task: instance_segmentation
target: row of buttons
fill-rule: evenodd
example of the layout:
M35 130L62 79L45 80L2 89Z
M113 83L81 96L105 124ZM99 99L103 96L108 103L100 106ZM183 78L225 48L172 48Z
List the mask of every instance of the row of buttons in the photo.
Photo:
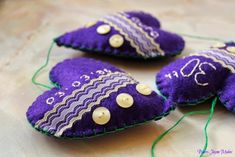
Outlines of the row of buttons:
M110 37L109 42L110 46L115 47L113 48L118 48L122 46L124 43L124 38L120 35L118 34L114 34L116 35L113 35ZM104 25L100 25L99 28L98 26L96 30L98 34L103 35L108 34L111 30L111 26L106 24L102 24ZM95 22L89 22L91 23L87 23L85 27L90 27L95 25L97 23Z
M118 34L114 34L116 35L111 36L109 40L110 47L111 46L115 48L118 48L122 46L124 42L124 38L120 35ZM104 35L110 32L111 30L111 26L106 24L102 24L104 25L100 25L96 30L98 34L103 35Z
M104 107L98 107L93 111L92 118L95 123L101 125L107 124L109 121L111 117L110 111L106 108ZM126 93L121 93L116 97L116 101L117 105L121 107L122 108L129 108L134 104L134 100L132 96L130 94ZM136 87L136 90L141 94L146 96L151 94L152 92L152 90L146 85L142 84L138 84Z

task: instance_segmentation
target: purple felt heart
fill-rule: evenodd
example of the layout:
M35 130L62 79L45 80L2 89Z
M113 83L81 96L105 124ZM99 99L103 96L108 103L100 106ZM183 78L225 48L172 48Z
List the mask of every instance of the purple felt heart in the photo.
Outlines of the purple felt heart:
M208 50L201 51L184 58L178 60L170 64L162 69L156 76L156 83L158 88L164 96L166 96L169 102L180 105L196 104L209 98L213 96L218 95L221 101L228 109L233 111L235 99L235 83L234 85L235 77L234 75L235 71L235 43L231 42L229 43L217 45L217 47L212 47L212 49Z
M99 53L126 57L139 58L153 58L169 56L173 56L179 54L183 49L185 44L183 39L178 35L165 31L160 28L160 22L150 14L142 12L133 12L123 12L112 15L109 15L98 21L93 25L89 25L89 27L84 27L65 34L55 39L58 46L62 46L69 47L87 52ZM101 27L101 33L98 31Z
M139 83L128 74L109 64L97 60L85 58L77 58L63 61L55 66L50 73L50 78L53 82L58 84L61 88L54 88L45 92L37 98L29 108L27 112L28 121L38 130L44 133L58 137L78 138L89 137L119 130L152 120L159 119L163 116L165 116L171 108L171 106L165 106L162 98L153 91Z

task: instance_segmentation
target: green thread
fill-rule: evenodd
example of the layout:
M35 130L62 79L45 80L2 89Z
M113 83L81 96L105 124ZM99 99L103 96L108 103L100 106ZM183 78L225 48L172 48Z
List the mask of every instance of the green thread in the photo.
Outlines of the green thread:
M178 120L174 125L164 132L158 137L156 138L152 144L151 151L151 157L155 157L154 150L155 147L158 142L159 144L159 141L173 129L181 122L182 122L183 119L189 116L199 114L205 114L210 113L210 114L208 118L207 122L204 128L205 141L205 145L204 146L201 155L200 153L200 157L202 157L205 152L205 149L206 151L208 145L208 141L207 128L214 114L214 109L217 101L217 97L213 100L211 108L208 112L208 110L199 111L195 111L187 113Z
M213 100L212 105L212 106L210 110L210 114L206 124L204 128L205 143L205 145L204 146L201 154L200 157L204 157L203 156L207 148L208 144L208 138L207 129L210 122L214 114L214 109L217 101L217 97Z
M53 42L52 42L48 51L47 56L45 62L41 67L37 69L33 75L31 80L33 84L37 85L38 86L45 87L43 88L51 89L52 87L48 85L38 82L36 80L38 76L38 75L41 71L42 70L48 65L52 49L55 43L53 39ZM51 82L51 84L55 87L60 87L55 83Z
M183 33L179 33L180 35L191 38L203 40L211 41L224 42L222 43L227 42L229 41L224 40L219 38L211 37L200 36L187 34Z

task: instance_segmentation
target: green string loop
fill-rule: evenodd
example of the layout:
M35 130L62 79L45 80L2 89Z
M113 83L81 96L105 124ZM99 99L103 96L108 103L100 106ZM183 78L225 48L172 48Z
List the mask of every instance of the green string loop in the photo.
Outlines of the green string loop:
M52 87L48 85L38 82L36 80L40 72L47 66L49 62L52 49L55 43L53 39L53 42L52 42L48 51L47 56L45 62L41 67L37 69L33 75L31 81L32 79L32 83L38 86L45 87L43 88L51 89ZM55 87L59 87L58 85L52 82L50 83Z
M199 36L195 35L188 34L182 33L178 33L179 35L184 36L190 38L192 38L202 40L213 41L222 42L225 43L230 41L228 41L223 39L212 37Z
M201 114L205 114L210 113L210 114L207 121L205 126L204 129L205 143L202 151L200 155L200 157L204 157L203 156L207 148L208 144L208 139L207 128L214 114L214 109L217 101L217 97L213 100L210 110L195 111L187 113L178 120L174 125L164 132L158 137L156 138L152 144L151 151L151 157L155 157L154 149L156 145L157 144L158 144L160 140L164 137L181 122L182 122L183 119L192 115Z

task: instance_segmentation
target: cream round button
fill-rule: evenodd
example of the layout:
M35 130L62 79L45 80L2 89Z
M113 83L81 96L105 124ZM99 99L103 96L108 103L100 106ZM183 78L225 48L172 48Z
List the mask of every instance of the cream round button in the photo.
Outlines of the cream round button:
M90 22L89 22L86 24L85 25L86 28L93 26L98 22L92 21Z
M97 29L98 30L96 30L98 34L106 34L110 32L111 28L109 25L105 24L104 25L100 25Z
M99 107L95 109L92 114L92 118L95 123L100 125L104 125L104 124L108 123L111 117L110 111L106 108L104 107Z
M152 92L151 88L149 86L142 84L137 84L136 87L136 89L140 94L145 95L150 95Z
M211 47L217 48L221 48L227 46L223 43L217 43Z
M230 46L226 48L227 50L228 51L234 53L235 53L235 46Z
M121 47L122 46L124 42L124 38L120 35L118 34L114 34L116 35L111 36L110 40L109 38L109 43L112 47L117 48Z
M129 94L126 93L122 93L120 94L116 97L116 101L119 106L123 108L128 108L132 106L134 102L133 97Z

